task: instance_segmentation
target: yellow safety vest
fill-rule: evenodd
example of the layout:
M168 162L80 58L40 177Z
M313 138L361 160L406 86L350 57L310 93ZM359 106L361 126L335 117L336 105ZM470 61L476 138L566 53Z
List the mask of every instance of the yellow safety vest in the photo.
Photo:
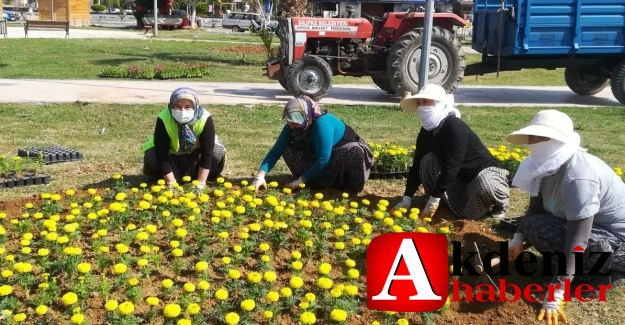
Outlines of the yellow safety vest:
M196 142L189 152L179 152L180 146L178 135L179 133L178 124L172 116L170 112L169 108L165 108L159 113L158 117L163 121L168 134L170 138L170 148L169 152L172 154L185 154L197 150L200 144L197 140ZM192 130L196 138L199 137L203 130L207 120L210 115L205 109L204 112L200 120L192 126ZM148 150L154 147L154 135L152 135L149 140L144 143L142 149L142 153L144 153Z

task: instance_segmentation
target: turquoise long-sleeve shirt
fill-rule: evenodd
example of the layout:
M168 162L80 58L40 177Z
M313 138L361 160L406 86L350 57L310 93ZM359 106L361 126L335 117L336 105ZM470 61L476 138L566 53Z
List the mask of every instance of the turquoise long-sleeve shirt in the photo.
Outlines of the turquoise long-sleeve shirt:
M345 131L345 123L335 116L329 113L327 113L315 121L311 127L307 136L312 147L313 145L316 156L316 160L310 168L302 175L306 181L312 180L319 176L327 167L330 161L333 146L339 142L343 138ZM293 132L288 125L285 125L272 148L268 153L262 163L260 169L267 174L275 165L288 145L294 140Z

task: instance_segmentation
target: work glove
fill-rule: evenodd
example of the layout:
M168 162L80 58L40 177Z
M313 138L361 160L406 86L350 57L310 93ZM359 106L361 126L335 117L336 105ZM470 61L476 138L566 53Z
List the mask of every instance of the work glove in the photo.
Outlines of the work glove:
M393 207L392 211L398 210L402 208L409 209L411 205L411 202L412 198L407 196L403 196L400 202L399 202Z
M427 218L432 218L434 215L439 206L440 200L440 198L432 197L430 197L419 217L420 219Z
M553 301L549 301L549 295L550 294L546 293L543 302L541 310L537 316L537 321L545 320L546 324L551 325L557 325L559 321L567 325L567 321L564 310L564 289L555 289L554 294Z
M205 184L202 184L202 183L195 186L194 191L194 193L198 195L203 193L205 189Z
M512 239L508 244L508 260L512 262L516 259L516 258L523 250L524 238L524 234L522 233L515 233Z
M180 194L180 190L179 192L177 188L178 184L177 181L172 181L174 182L167 182L166 185L169 191L170 191L176 196Z
M285 185L286 188L290 188L292 190L298 189L300 184L302 184L302 180L301 177L297 178L297 179L290 183Z
M253 182L252 181L252 186L254 186L256 193L262 187L266 188L267 190L267 186L264 173L258 173L255 178Z

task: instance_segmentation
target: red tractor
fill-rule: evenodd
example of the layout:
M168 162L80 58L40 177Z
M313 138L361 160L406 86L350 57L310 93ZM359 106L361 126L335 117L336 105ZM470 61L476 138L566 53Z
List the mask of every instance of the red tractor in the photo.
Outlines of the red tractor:
M282 86L294 96L306 95L315 100L319 100L326 96L332 86L332 78L336 75L360 77L371 77L374 83L384 91L402 96L407 92L418 93L418 74L421 51L424 13L408 12L404 13L387 13L381 18L369 16L373 24L369 20L362 18L314 18L302 17L281 19L276 33L281 41L277 57L271 59L266 62L267 77L279 81ZM432 42L428 77L429 83L439 84L450 93L456 90L464 76L465 56L462 45L452 32L453 26L465 26L467 22L453 13L435 13L433 19Z

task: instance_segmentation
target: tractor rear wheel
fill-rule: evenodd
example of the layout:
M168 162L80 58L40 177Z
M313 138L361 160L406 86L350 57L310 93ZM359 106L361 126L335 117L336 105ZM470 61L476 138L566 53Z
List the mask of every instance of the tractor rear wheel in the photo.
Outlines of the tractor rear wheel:
M371 76L372 80L374 83L376 85L382 90L390 94L395 94L395 91L392 86L388 78L383 78L376 76Z
M306 56L296 61L289 67L286 79L286 86L293 96L305 95L316 101L318 101L326 96L332 86L332 80L333 74L330 65L324 60L318 57L312 56Z
M580 95L594 95L602 91L607 86L608 78L594 75L589 73L591 71L598 71L601 69L588 69L567 67L565 70L565 81L568 87L574 92Z
M432 32L429 66L428 83L441 85L449 94L455 91L464 77L464 71L466 67L465 54L460 41L448 30L438 27L433 27ZM391 48L387 63L387 72L391 85L399 96L403 96L408 92L414 94L418 93L419 85L419 69L423 37L421 29L413 29L398 38Z
M616 66L613 70L610 82L611 84L611 89L614 96L621 104L625 105L625 60L621 60Z

